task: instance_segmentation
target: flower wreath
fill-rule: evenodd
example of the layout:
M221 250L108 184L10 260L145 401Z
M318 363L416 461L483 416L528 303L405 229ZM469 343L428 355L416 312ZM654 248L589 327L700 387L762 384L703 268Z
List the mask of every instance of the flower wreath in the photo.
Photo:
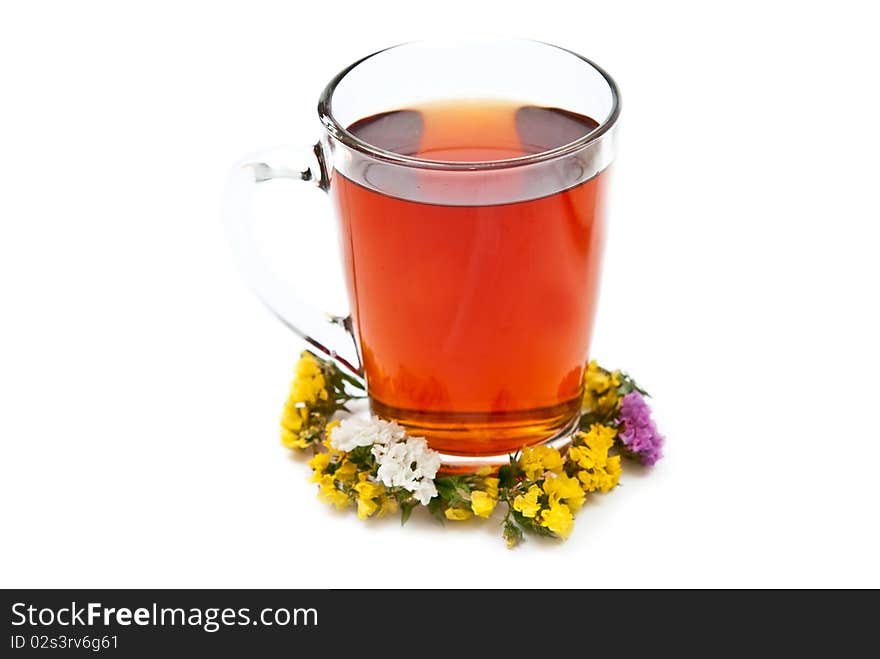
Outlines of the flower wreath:
M625 372L605 370L592 360L585 370L584 403L578 431L565 454L549 446L525 447L499 469L486 468L473 473L437 476L441 465L439 454L429 448L424 438L410 436L395 422L344 415L350 401L367 397L364 383L342 371L332 362L305 350L299 359L281 421L281 438L284 446L314 453L309 462L320 499L342 510L355 504L360 520L399 511L403 525L417 506L424 506L439 520L463 521L474 517L489 518L501 501L508 507L502 521L503 536L510 548L520 543L526 532L563 539L572 532L574 513L581 508L588 494L610 492L620 481L622 457L650 466L662 457L663 437L658 433L644 397L648 395Z

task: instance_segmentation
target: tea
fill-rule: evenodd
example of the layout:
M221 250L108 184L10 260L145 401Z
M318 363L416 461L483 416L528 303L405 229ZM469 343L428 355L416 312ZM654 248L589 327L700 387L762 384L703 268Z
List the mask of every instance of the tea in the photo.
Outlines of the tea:
M451 454L494 455L546 440L567 426L578 414L598 285L599 265L604 231L601 209L603 174L555 194L508 203L459 205L451 189L448 203L418 203L364 187L335 172L329 188L339 212L348 291L374 413L401 422L411 434L426 436L432 448ZM596 121L567 111L492 100L430 104L368 117L351 125L348 130L373 146L405 155L437 161L474 162L515 158L546 151L576 140L597 127ZM511 173L504 180L511 198L529 197L515 187L532 185L531 177ZM406 182L413 190L433 184L429 176L414 166ZM476 170L466 174L478 183L491 172ZM498 199L497 186L490 197Z

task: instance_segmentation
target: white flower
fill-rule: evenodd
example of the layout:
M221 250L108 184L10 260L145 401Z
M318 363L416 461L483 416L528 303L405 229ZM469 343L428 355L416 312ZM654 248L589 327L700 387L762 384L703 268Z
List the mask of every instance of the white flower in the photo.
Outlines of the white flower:
M376 457L378 465L377 478L389 487L396 486L401 486L410 481L415 480L416 475L412 467L412 460L408 460L409 454L407 447L407 442L397 442L387 445L374 445L371 452Z
M432 479L423 478L417 485L415 490L413 492L414 497L423 505L427 505L433 497L437 496L438 492Z
M374 444L388 444L393 442L404 441L406 437L406 433L397 423L384 421L377 418L367 419L356 417L350 417L345 419L331 431L331 446L335 449L348 452L359 446L368 446Z
M426 440L420 437L409 437L403 442L396 442L386 445L373 445L372 452L379 464L377 478L388 487L401 487L412 493L425 506L437 492L433 482L441 462L438 453L428 448Z
M359 446L372 446L371 452L376 459L378 465L377 478L387 487L400 487L412 493L423 506L438 494L433 481L441 464L439 453L428 448L426 440L421 437L408 437L403 429L396 423L375 418L369 419L351 417L345 419L332 430L330 442L333 448L348 452Z

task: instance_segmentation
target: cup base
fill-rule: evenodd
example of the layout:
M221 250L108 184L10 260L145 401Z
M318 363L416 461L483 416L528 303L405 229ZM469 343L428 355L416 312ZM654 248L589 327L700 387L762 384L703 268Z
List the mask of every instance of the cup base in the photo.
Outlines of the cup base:
M510 463L511 456L516 453L501 453L494 455L467 456L444 453L440 451L441 463L440 474L471 473L487 467L496 469ZM529 445L534 446L546 445L561 452L568 448L578 430L580 417L575 417L571 422L553 436L543 441Z
M445 474L470 473L488 467L496 469L510 463L510 457L520 450L521 446L514 450L486 454L470 455L465 455L446 452L441 449L435 448L440 455L442 462L440 472ZM556 430L547 438L528 442L527 446L535 446L546 445L561 451L567 448L570 444L579 427L580 415L576 414L561 427L557 426ZM372 411L369 403L365 400L350 402L349 408L353 416L368 418L375 412L375 400ZM391 415L385 416L379 411L379 416L385 418L395 418ZM417 431L408 428L415 435L419 435ZM404 428L409 425L403 422Z
M468 412L454 411L420 410L396 407L370 396L370 407L373 414L384 419L392 419L404 427L411 436L425 437L433 450L450 457L449 462L455 462L454 457L462 456L470 460L476 456L495 458L519 451L522 447L542 444L562 434L580 414L582 405L581 396L546 407L498 411Z

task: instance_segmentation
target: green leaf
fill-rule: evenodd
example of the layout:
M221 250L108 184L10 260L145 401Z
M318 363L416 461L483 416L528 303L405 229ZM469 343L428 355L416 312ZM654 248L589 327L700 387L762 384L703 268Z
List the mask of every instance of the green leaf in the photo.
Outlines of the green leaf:
M541 525L533 518L527 518L519 512L514 510L513 512L513 516L516 521L523 529L541 536L548 537L556 537L554 533L547 528Z
M499 470L498 475L500 486L508 488L515 486L516 482L517 468L516 464L510 464L502 466Z
M409 501L400 503L401 513L401 526L405 525L409 519L414 509L418 504L416 501Z
M634 391L638 392L644 396L650 397L650 394L644 389L638 385L634 379L625 372L621 372L621 383L617 390L618 396L622 397Z
M455 486L456 492L462 500L466 501L470 501L471 497L471 488L469 483L462 478L455 481Z
M348 459L352 462L361 467L371 469L374 462L374 458L371 452L371 446L358 446L348 453Z
M523 534L521 528L509 519L505 521L503 529L503 536L507 544L508 548L512 548L523 542Z
M435 497L430 500L427 506L430 513L443 524L445 523L445 519L443 502L440 497Z
M361 391L366 391L366 387L365 383L361 380L349 374L337 369L341 381L350 385Z
M435 478L435 485L438 491L439 497L445 501L452 507L469 506L471 488L467 481L465 476L458 475Z
M450 481L449 477L439 477L435 479L435 486L439 495L443 499L448 500L455 495L455 489L454 484Z

